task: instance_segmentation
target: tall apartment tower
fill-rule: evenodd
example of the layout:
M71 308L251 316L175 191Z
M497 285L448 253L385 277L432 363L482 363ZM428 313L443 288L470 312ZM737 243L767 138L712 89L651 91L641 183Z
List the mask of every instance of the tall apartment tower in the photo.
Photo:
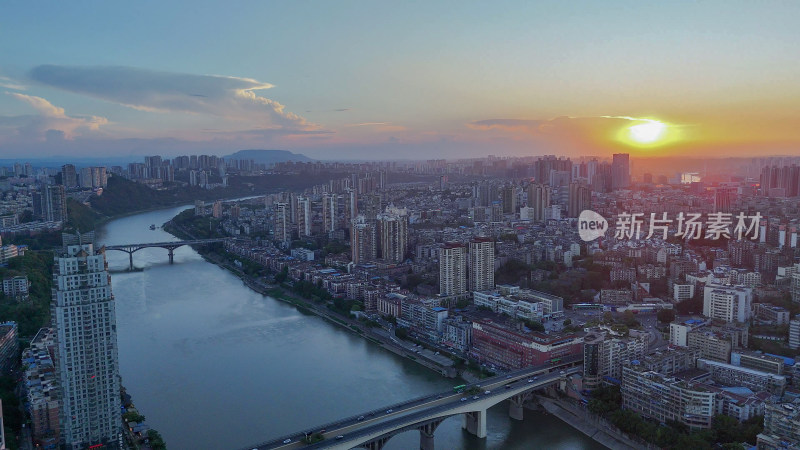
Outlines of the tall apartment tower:
M446 296L463 294L467 291L466 274L466 263L467 255L465 246L458 243L446 243L440 249L439 259L440 269L440 294Z
M94 250L94 232L81 235L63 235L63 248L55 259L54 271L53 304L51 321L56 331L56 371L60 384L59 414L62 444L69 449L80 449L103 444L109 448L117 448L121 430L121 414L120 383L114 298L112 294L110 278L103 249Z
M46 221L61 221L63 222L67 220L67 211L65 187L61 185L42 186L42 191L34 196L34 212Z
M274 215L273 232L274 238L280 245L287 246L291 243L292 231L291 216L289 204L285 202L277 202L274 206Z
M617 154L613 154L611 170L612 180L612 189L616 190L619 189L626 189L630 187L630 167L629 154L625 153L621 153Z
M789 348L796 350L800 347L800 315L794 317L794 319L790 321L789 332Z
M61 184L67 188L73 188L78 186L77 172L75 166L71 164L64 164L61 169Z
M540 222L545 220L545 212L551 205L551 199L552 191L549 185L538 183L529 185L527 194L528 198L528 207L533 208L534 213L532 219L534 222Z
M388 211L377 215L377 229L379 240L379 249L380 257L389 262L399 263L405 259L406 250L408 246L408 219L407 215L400 213Z
M374 223L369 223L363 215L358 215L352 224L351 233L351 259L354 264L358 264L362 262L373 260L377 258L377 246L376 231Z
M577 218L583 210L590 209L591 207L591 191L589 187L582 183L575 182L570 184L569 188L568 211L568 217L573 218Z
M481 291L490 290L495 287L494 278L495 269L494 265L495 261L495 256L494 241L490 238L478 237L469 242L469 291Z
M296 214L298 229L298 233L300 237L311 236L312 232L311 207L310 199L306 197L298 197L297 202L297 210Z
M337 195L328 193L328 194L323 195L322 202L323 232L326 233L335 231L337 227L337 213L338 199Z

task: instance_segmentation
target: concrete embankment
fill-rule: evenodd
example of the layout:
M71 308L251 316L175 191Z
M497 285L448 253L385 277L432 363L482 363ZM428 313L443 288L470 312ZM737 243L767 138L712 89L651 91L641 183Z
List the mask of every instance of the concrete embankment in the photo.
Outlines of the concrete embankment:
M605 446L611 449L632 450L636 450L642 447L622 436L617 436L617 433L611 430L606 430L600 429L603 425L590 421L583 412L576 409L564 402L544 397L539 397L540 402L546 411L556 416L566 423Z

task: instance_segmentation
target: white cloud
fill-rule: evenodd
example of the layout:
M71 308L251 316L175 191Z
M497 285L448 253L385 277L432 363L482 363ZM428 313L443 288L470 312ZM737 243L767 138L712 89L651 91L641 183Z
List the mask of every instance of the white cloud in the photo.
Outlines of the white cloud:
M286 111L283 104L256 94L257 91L268 89L274 85L247 78L212 75L199 75L154 71L120 66L71 67L67 66L43 65L33 69L29 75L33 81L64 90L105 100L145 111L190 113L222 117L242 124L247 128L264 128L303 131L319 129L317 125L310 123L296 114Z
M37 111L39 115L4 116L0 118L0 127L15 129L20 137L40 140L50 138L59 137L65 139L72 139L77 135L87 131L95 131L109 122L106 118L97 116L78 117L68 116L63 108L54 105L42 97L6 92L10 96L27 104Z

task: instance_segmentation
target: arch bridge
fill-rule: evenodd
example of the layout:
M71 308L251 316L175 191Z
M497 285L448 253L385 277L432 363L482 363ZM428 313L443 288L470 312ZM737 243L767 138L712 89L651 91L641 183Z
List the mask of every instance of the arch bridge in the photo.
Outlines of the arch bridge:
M186 240L163 242L150 243L130 244L109 245L103 246L107 250L113 250L125 252L129 254L129 270L133 270L133 253L146 248L153 248L155 247L167 249L170 264L174 263L174 250L185 245L203 245L220 242L224 242L228 238L216 238L214 239L204 239Z

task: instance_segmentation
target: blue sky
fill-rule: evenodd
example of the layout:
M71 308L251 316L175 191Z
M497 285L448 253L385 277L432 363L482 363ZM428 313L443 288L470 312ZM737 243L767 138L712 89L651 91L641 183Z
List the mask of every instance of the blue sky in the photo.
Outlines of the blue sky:
M11 2L0 6L0 151L5 156L70 154L223 153L241 148L284 148L317 157L419 157L493 154L606 153L623 149L625 144L608 138L628 121L601 117L656 118L675 125L682 138L658 151L768 152L791 153L800 139L796 110L800 61L799 3L729 1L677 2L510 2L202 2Z

